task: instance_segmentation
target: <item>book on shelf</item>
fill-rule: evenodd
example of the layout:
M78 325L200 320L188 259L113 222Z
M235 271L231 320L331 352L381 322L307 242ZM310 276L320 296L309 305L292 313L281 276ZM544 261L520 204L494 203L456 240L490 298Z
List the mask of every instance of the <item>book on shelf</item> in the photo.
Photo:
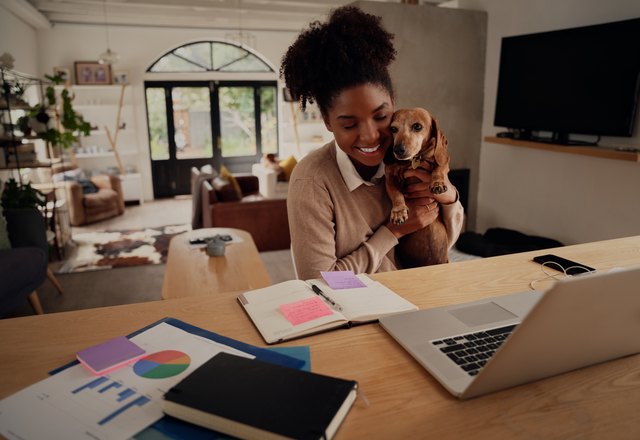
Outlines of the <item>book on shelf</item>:
M163 411L173 417L232 436L247 439L332 439L356 399L357 382L294 369L224 353L218 353L164 394Z
M382 284L373 280L363 273L356 276L363 287L341 288L332 288L323 280L290 280L267 287L246 292L238 296L238 300L266 342L272 344L333 329L377 321L380 317L403 312L418 310L417 306L403 298Z

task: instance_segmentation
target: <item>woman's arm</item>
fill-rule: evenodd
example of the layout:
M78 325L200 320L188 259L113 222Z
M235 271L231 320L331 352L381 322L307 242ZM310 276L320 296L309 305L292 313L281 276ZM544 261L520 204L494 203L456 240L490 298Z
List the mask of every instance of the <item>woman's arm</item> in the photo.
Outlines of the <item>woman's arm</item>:
M359 227L355 206L349 206L349 212L354 212L354 218L350 225L339 225L340 229L353 227L353 235L348 230L345 235L353 239L354 249L349 253L339 258L336 254L337 250L345 247L345 243L336 243L337 230L336 221L336 204L349 204L351 200L344 200L340 197L332 196L327 188L315 183L312 178L301 177L290 182L287 202L292 250L298 278L309 279L320 277L320 271L352 270L356 273L374 273L379 269L388 252L397 244L397 238L383 225L367 236L367 226Z

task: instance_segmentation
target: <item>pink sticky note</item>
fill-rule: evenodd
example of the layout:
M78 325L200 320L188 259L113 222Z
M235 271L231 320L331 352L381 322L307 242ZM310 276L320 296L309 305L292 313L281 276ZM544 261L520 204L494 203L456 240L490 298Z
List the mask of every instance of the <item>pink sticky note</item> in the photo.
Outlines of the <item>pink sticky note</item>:
M334 313L320 297L314 297L286 304L280 305L280 310L291 324L295 326L324 316L332 315Z
M366 285L358 278L356 276L353 271L322 271L321 274L323 278L331 288L336 290L340 289L344 289L366 287Z

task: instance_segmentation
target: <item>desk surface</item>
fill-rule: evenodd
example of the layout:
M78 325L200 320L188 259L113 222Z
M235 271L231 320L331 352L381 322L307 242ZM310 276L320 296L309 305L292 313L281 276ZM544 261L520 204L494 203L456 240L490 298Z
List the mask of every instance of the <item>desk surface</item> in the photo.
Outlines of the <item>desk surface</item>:
M375 323L321 334L283 344L284 345L310 345L312 371L358 381L370 402L368 409L358 400L338 432L338 438L618 438L640 438L640 355L635 355L466 401L459 401L447 392ZM171 316L242 341L263 346L262 339L235 300L238 291L224 294L200 296L104 308L12 319L0 321L0 351L3 355L0 367L0 398L45 377L48 371L73 359L76 351L109 338L129 333L165 316ZM544 277L539 265L530 261L539 251L380 274L373 277L422 308L461 302L528 289L529 282ZM640 265L640 236L560 248L553 251L561 256L586 263L600 270Z
M172 239L169 246L167 261L163 282L162 295L163 299L216 294L220 292L251 290L271 285L272 281L261 259L251 235L246 231L230 228L203 228L180 234ZM206 253L204 248L194 248L189 244L188 239L196 237L209 237L222 233L229 233L240 238L240 242L227 244L224 256L209 257Z

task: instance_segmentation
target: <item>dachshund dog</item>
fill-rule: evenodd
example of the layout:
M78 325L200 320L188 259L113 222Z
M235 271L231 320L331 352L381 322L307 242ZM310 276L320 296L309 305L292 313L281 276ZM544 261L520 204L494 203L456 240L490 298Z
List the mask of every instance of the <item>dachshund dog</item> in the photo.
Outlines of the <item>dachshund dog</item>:
M392 204L390 220L395 224L402 224L407 220L410 214L402 191L405 185L419 181L415 176L405 180L404 174L408 167L424 169L430 173L432 178L430 189L433 194L441 194L447 191L445 178L449 171L448 141L438 126L436 119L431 116L429 112L421 108L397 110L392 117L391 130L393 137L393 146L387 150L384 160L385 164L386 189ZM424 228L402 237L399 242L397 255L404 268L417 267L448 262L448 239L446 229L439 215L436 221Z

